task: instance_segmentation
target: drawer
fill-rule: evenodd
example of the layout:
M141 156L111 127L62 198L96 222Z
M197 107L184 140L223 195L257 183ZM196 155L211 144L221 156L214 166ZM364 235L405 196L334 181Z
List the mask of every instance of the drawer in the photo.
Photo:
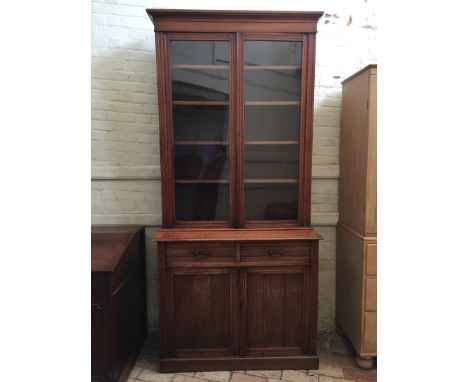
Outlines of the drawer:
M363 353L376 353L377 349L377 313L368 313L364 315L363 330L363 336L362 349L361 349Z
M365 280L365 311L376 311L377 309L377 279L373 278L370 278Z
M170 243L166 244L166 258L169 265L176 263L189 261L198 263L213 262L236 262L236 243L223 243L201 242L191 242L189 243Z
M272 242L242 243L240 248L241 260L245 262L260 261L272 261L272 260L293 262L308 263L310 262L310 243L301 241L302 242Z
M366 253L367 251L366 262L366 274L369 276L376 276L377 274L377 244L367 244L366 249L367 247Z

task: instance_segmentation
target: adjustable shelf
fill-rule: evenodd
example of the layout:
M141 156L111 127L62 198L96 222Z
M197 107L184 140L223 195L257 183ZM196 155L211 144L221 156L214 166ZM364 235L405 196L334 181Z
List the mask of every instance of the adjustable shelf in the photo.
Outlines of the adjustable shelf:
M221 101L201 100L176 100L172 101L173 106L174 105L194 105L192 106L201 105L215 105L213 106L220 105L229 105L229 101Z
M245 105L249 106L262 105L300 105L300 101L247 101L246 100Z
M212 65L192 64L175 64L170 67L173 69L198 69L202 70L211 69L229 69L229 65Z
M218 179L190 179L186 180L175 180L176 185L177 184L228 184L230 180Z
M228 141L176 141L175 140L174 145L228 145Z
M301 66L282 66L262 65L245 65L244 68L246 70L296 70L301 69Z
M277 183L298 183L298 179L258 179L253 178L249 179L244 179L244 183L250 183L248 184L255 183L266 183L270 184Z
M254 141L250 140L252 141L245 141L244 143L247 145L295 145L299 144L299 141L285 141L287 140L281 141L282 140L276 141Z

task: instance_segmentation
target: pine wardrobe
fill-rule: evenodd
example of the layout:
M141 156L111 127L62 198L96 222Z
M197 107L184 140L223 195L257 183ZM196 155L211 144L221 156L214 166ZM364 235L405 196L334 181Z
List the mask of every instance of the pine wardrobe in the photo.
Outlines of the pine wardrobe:
M336 321L339 329L347 335L356 350L356 363L363 368L372 368L374 358L377 354L377 165L377 65L371 64L343 81L341 137L340 152L339 217L336 236L337 242L336 265Z
M162 212L163 227L154 238L157 244L160 327L160 372L206 370L258 369L318 369L316 349L318 253L319 234L310 226L312 135L316 27L322 12L206 11L147 9L155 30L161 164Z

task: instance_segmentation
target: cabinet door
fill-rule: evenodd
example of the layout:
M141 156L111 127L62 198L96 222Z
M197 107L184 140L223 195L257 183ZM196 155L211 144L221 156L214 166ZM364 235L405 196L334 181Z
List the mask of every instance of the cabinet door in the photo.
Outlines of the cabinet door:
M301 129L303 123L302 102L304 90L303 81L303 45L302 36L297 37L298 41L252 40L253 37L246 36L243 46L243 181L244 204L243 213L245 223L273 222L278 221L294 223L299 219L299 187L301 167L300 162L300 143L303 139Z
M206 356L222 356L233 355L237 353L237 322L238 310L237 287L238 272L230 268L222 269L214 268L184 269L173 268L168 270L168 314L167 319L169 335L168 342L169 354L175 357Z
M257 356L298 355L307 353L308 342L307 337L308 327L306 323L309 317L310 295L307 291L309 276L308 267L258 268L248 268L242 272L242 292L243 320L241 349L242 355Z
M232 136L233 132L232 122L233 108L231 92L231 48L230 35L209 35L197 34L180 36L172 33L169 41L171 90L171 139L172 161L174 182L173 199L176 225L196 221L198 225L215 223L227 225L231 217L230 208L232 195L231 188L231 180L234 164L232 160Z

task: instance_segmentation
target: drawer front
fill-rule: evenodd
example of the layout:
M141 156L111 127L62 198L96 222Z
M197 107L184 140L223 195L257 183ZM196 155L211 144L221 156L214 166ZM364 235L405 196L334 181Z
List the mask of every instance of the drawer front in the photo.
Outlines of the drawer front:
M191 243L170 243L166 245L166 258L169 265L176 265L181 262L186 262L188 261L196 263L217 262L236 262L236 243L189 242Z
M240 249L241 257L241 261L246 262L253 262L260 261L264 262L279 261L306 263L310 263L310 249L311 251L310 242L268 242L246 243L242 243Z
M366 264L366 274L369 276L376 276L377 274L377 244L367 244L366 249L367 247L366 253L367 251Z
M377 349L377 313L366 313L364 316L363 328L364 330L363 335L362 352L367 353L376 353Z
M365 311L377 311L377 280L374 278L370 278L365 280Z

